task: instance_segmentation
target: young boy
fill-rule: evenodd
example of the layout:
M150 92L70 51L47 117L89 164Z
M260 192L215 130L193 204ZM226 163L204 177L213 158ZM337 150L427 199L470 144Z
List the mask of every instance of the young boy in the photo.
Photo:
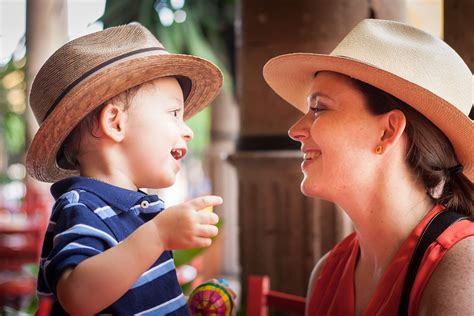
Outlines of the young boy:
M180 168L180 161L186 154L186 145L193 137L191 129L183 122L205 107L218 93L222 83L222 75L218 68L205 60L193 56L169 54L150 32L137 23L108 29L73 40L59 49L48 59L35 78L30 95L30 103L40 127L32 142L27 155L27 169L32 176L42 181L54 182L51 191L56 200L44 241L38 283L39 296L50 296L54 301L53 314L70 314L87 315L99 313L123 314L188 315L186 301L177 281L171 249L206 247L211 244L211 238L217 235L218 216L210 212L199 212L202 208L222 204L221 198L216 196L204 196L164 210L164 202L156 196L144 193L138 188L163 188L172 185Z

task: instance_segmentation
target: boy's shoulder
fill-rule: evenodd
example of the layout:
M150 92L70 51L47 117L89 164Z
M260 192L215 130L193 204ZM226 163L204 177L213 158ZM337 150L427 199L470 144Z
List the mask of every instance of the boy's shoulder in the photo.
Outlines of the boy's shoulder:
M83 177L70 177L57 182L51 187L51 192L56 200L54 207L53 212L58 209L62 209L74 207L85 207L93 211L99 208L108 206L107 200L103 198L104 191L94 186L94 181ZM110 190L114 190L112 187Z
M54 184L51 190L56 199L55 203L52 210L51 221L56 223L56 230L60 232L67 228L79 225L82 227L85 225L101 231L105 231L109 234L114 234L114 230L115 225L129 225L121 216L117 216L122 212L122 209L108 203L108 199L103 196L104 191L89 185L80 179L66 179L67 185L65 183L59 184L60 188L57 187L58 183Z
M55 204L60 204L64 206L83 205L88 206L98 206L102 205L103 206L108 204L95 192L76 188L65 192L58 197Z
M85 206L104 219L122 212L127 212L131 210L135 213L143 212L148 213L156 213L164 209L164 202L155 195L148 195L140 190L134 191L123 188L94 179L85 177L70 177L57 182L51 187L51 192L56 200L56 206L60 208L75 206Z
M96 193L81 189L72 189L65 192L56 199L53 209L52 216L54 217L58 211L69 210L69 213L74 212L74 210L86 210L91 213L96 213L96 210L110 206L96 194Z

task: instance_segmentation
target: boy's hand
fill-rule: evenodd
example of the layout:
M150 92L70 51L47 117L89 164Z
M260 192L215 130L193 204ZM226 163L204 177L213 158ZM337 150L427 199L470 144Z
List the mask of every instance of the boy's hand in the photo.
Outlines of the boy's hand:
M215 213L199 211L207 207L219 205L223 202L221 197L217 196L203 196L168 208L154 218L153 221L156 226L159 239L163 245L164 249L168 250L209 247L213 241L210 239L218 234L218 229L215 225L219 222L219 217Z

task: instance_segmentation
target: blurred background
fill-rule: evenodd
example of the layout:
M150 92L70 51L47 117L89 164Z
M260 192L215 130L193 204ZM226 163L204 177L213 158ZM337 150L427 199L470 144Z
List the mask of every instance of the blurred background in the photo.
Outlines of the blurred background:
M240 313L245 314L246 277L254 274L271 276L272 288L298 295L304 295L311 270L316 261L351 230L351 223L335 204L303 197L299 190L301 178L299 145L287 138L287 130L299 114L273 93L264 82L261 74L263 65L269 58L284 53L299 51L329 53L349 30L363 18L381 18L407 22L448 41L474 71L474 29L472 25L474 2L469 0L297 0L136 0L0 0L0 302L4 314L33 314L38 304L34 295L36 264L52 201L49 195L49 184L40 183L27 176L24 165L25 151L37 128L27 102L29 87L42 64L62 44L77 37L112 26L138 21L152 31L170 52L192 54L211 60L224 72L225 82L220 95L210 106L189 121L195 135L177 182L171 187L156 192L169 206L200 195L212 193L223 196L225 203L215 209L221 218L219 236L210 249L175 252L179 277L185 292L207 279L225 277L239 296Z

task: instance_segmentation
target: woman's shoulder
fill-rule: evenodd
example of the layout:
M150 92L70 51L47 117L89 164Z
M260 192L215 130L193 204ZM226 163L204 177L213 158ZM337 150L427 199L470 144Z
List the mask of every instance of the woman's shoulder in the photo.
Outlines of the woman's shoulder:
M462 221L457 223L437 240L440 245L449 247L430 277L423 292L418 310L420 315L430 315L434 313L443 314L458 314L462 315L472 313L472 296L474 292L474 270L471 265L474 261L474 222L470 221Z
M308 286L307 295L307 300L309 301L315 285L316 281L321 274L328 260L332 260L336 259L342 255L346 254L351 252L355 241L356 243L356 236L354 232L341 241L335 247L320 258L314 267L311 274Z
M327 259L331 251L329 251L324 255L320 258L312 270L308 285L306 296L306 315L308 314L309 304L310 306L309 302L311 302L312 293L313 293L317 278L318 278L321 273L322 269L325 265Z
M315 279L320 275L323 269L327 262L338 261L341 257L345 257L349 256L352 252L354 247L357 242L356 234L352 233L346 237L332 248L330 251L320 258L313 269L311 277Z
M357 234L354 232L347 236L339 242L326 254L331 255L327 257L327 260L336 260L336 261L340 259L340 257L345 257L350 256L350 254L354 251L354 247L359 247L359 243L358 241Z

